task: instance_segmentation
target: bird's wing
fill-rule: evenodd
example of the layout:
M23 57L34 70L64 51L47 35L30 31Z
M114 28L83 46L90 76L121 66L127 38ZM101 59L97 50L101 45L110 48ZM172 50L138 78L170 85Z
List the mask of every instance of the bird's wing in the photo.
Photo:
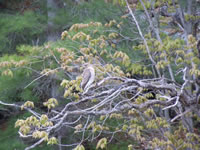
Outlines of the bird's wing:
M82 75L82 77L81 88L84 89L90 78L91 77L91 73L89 69L87 69L89 68L85 69Z

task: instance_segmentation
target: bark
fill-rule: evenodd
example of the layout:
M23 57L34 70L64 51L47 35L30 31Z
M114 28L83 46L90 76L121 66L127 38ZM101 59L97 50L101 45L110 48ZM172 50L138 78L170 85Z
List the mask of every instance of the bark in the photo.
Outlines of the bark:
M59 99L59 98L62 94L58 91L59 87L59 85L54 78L55 77L52 77L51 81L50 85L51 83L51 92L50 96L53 98ZM55 76L57 75L53 75L51 76Z
M47 41L56 41L60 37L58 32L54 29L55 25L53 21L55 19L57 10L59 9L59 1L53 0L47 0L47 6L48 10L47 15L48 17L47 22L48 26L47 37Z
M187 8L186 13L189 15L194 15L196 11L196 1L194 0L187 0ZM190 21L186 21L185 26L186 31L188 35L193 33L193 31L194 21L188 20Z

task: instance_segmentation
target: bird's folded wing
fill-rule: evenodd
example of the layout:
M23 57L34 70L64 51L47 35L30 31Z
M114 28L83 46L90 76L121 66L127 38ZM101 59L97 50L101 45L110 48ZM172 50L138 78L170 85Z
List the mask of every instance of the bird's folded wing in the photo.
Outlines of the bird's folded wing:
M85 69L82 75L82 77L81 88L84 89L89 80L91 76L91 73L89 69Z

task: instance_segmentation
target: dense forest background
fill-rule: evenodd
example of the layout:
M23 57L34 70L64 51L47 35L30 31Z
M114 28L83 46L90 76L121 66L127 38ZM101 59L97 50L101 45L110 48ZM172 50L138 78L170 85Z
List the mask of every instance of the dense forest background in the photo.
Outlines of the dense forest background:
M196 0L142 0L31 0L0 0L0 121L0 150L22 150L32 145L41 139L45 140L33 146L33 150L60 149L92 150L96 148L113 150L154 149L175 149L200 149L200 114L199 110L200 100L200 42L197 42L200 38L200 2ZM83 70L81 64L88 63L94 63L94 59L97 65L96 70L98 78L95 87L86 95L76 94L84 92L79 87L81 79L77 78ZM55 117L62 111L73 112L69 118ZM50 117L57 128L48 132L51 122ZM58 123L62 119L66 121L62 126ZM86 111L100 105L95 111ZM43 135L39 136L39 131L45 131ZM40 119L39 126L37 120L32 115ZM71 105L67 111L64 106ZM115 93L117 97L108 97ZM82 114L74 110L83 110ZM87 137L81 139L82 133ZM74 126L70 125L78 119ZM111 78L101 85L107 78ZM78 114L78 118L73 117ZM101 92L108 95L104 96ZM113 102L108 101L106 97ZM88 97L89 101L85 102Z
M88 1L90 2L67 0L14 0L0 0L0 54L1 56L0 61L11 60L19 61L23 58L25 53L27 53L27 48L31 50L33 46L40 46L46 43L54 41L54 47L64 46L68 45L60 39L63 31L70 28L73 24L80 23L87 23L91 21L97 21L105 23L113 19L119 19L122 14L123 16L123 9L118 6L100 0L96 1ZM36 75L30 75L32 74L30 70L18 70L13 77L4 76L0 76L0 99L7 102L21 104L28 100L35 101L40 108L43 101L44 101L52 96L51 91L46 91L49 85L44 85L43 81L30 86L24 90L24 87L34 79ZM1 107L0 108L0 149L16 149L20 150L26 147L27 143L20 139L17 134L17 129L13 127L18 117L28 116L27 112L22 112L16 109ZM45 145L36 149L54 149L54 147ZM42 85L41 89L37 89L37 87Z

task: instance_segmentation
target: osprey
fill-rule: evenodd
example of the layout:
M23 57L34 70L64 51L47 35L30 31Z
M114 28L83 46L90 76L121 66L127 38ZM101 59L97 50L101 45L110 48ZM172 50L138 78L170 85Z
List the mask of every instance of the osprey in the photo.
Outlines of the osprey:
M81 88L85 91L86 90L91 86L95 79L95 71L92 65L90 64L88 65L87 66L84 70L82 76Z

